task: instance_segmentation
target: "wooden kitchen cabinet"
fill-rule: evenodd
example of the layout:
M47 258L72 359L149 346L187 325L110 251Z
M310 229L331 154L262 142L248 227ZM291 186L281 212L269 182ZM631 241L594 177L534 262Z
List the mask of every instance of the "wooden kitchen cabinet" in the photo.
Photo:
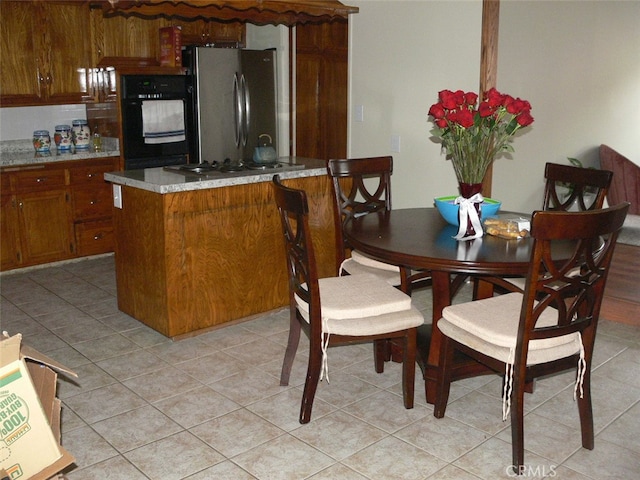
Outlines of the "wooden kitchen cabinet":
M2 194L0 197L0 263L2 270L15 268L19 266L20 258L20 252L18 232L18 222L17 215L16 200L14 196ZM2 192L8 191L3 188Z
M3 193L1 217L3 238L2 247L2 270L24 266L41 264L73 257L72 231L70 227L69 193L67 189L65 169L55 166L35 165L19 169L14 169L2 174ZM9 242L5 243L5 232L8 236Z
M118 170L114 158L92 159L90 162L81 162L77 165L69 168L69 182L71 187L74 233L77 255L82 256L91 255L113 251L112 198L111 185L104 181L104 173Z
M173 25L180 26L182 31L182 45L198 45L223 44L236 45L239 47L244 47L246 43L246 29L245 24L238 22L218 22L214 20L205 20L201 19L189 21L178 19L173 19L167 26Z
M103 18L101 9L94 9L91 14L93 38L96 64L104 58L118 57L158 59L160 49L159 44L159 29L167 24L164 18L148 19L132 16L128 17L118 16Z
M298 25L296 29L296 155L327 160L331 158L345 158L347 151L348 64L348 21L336 21L331 23Z
M69 195L65 188L42 191L43 192L21 194L17 195L17 201L19 224L19 229L21 240L21 260L23 264L41 264L73 257L71 233L69 228L68 201Z
M0 106L21 105L66 104L85 102L91 100L88 85L88 73L91 67L91 46L87 35L90 29L90 19L88 1L25 1L3 0L1 5L0 32L2 51L0 58L0 69L3 73L0 79Z
M117 170L118 156L93 159L39 164L17 167L5 167L0 174L2 190L0 216L0 227L2 238L0 245L0 271L114 251L111 185L104 181L104 173Z

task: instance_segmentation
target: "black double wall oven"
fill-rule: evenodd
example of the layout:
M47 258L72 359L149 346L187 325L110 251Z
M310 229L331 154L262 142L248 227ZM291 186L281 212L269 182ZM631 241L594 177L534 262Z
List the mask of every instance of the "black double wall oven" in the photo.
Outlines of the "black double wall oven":
M186 128L186 104L187 98L186 77L182 75L123 75L121 83L122 92L121 99L124 162L126 170L181 165L189 162L189 149Z

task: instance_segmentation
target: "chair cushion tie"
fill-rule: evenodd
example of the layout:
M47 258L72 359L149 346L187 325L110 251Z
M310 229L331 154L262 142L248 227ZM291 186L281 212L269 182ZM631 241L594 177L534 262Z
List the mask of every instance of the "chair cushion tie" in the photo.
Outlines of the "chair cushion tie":
M507 361L505 364L505 376L502 401L503 409L503 421L506 421L510 412L511 402L511 398L513 383L513 379L514 359L515 349L511 348L509 351L509 356ZM583 398L583 382L586 369L585 353L581 335L580 332L577 332L580 349L579 357L577 365L577 373L573 396L575 401L577 397L577 391L580 390L580 398Z

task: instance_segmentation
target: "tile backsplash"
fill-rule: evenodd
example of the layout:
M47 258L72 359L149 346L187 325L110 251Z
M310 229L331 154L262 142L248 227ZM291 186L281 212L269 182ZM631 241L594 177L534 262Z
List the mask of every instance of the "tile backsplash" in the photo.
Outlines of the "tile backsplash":
M71 125L74 119L87 119L87 113L86 106L81 104L74 104L70 105L59 105L24 107L12 107L0 108L0 141L27 139L31 139L34 130L49 130L52 137L55 130L55 125L66 124Z

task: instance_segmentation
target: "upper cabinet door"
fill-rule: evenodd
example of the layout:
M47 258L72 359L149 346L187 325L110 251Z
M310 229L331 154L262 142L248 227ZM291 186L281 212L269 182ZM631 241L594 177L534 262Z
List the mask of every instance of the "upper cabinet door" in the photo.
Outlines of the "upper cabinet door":
M179 19L172 19L171 24L180 26L182 30L182 45L236 45L239 47L244 47L246 42L246 29L244 23L236 22L220 22L213 20L205 20L199 19L187 21Z
M84 102L93 100L88 83L89 72L93 65L92 61L90 35L90 18L88 2L43 2L41 11L44 16L39 26L47 26L44 30L50 47L46 50L47 78L47 95L50 103L62 104Z
M1 5L0 28L1 47L0 64L0 102L2 106L23 104L30 105L41 103L42 91L44 84L45 67L43 63L42 51L44 47L43 34L37 32L35 26L38 22L38 16L39 6L32 2L23 2L3 0Z
M162 18L154 19L144 19L132 16L128 17L118 16L103 18L99 11L95 21L94 27L96 31L95 37L96 41L96 49L98 53L98 62L105 57L127 57L150 58L157 60L159 52L159 28L165 26L165 22Z
M89 36L90 30L88 2L54 1L21 1L3 0L0 21L0 35L2 43L2 54L0 58L0 67L3 73L0 79L0 102L1 106L80 103L92 99L88 96L87 73L92 66Z

